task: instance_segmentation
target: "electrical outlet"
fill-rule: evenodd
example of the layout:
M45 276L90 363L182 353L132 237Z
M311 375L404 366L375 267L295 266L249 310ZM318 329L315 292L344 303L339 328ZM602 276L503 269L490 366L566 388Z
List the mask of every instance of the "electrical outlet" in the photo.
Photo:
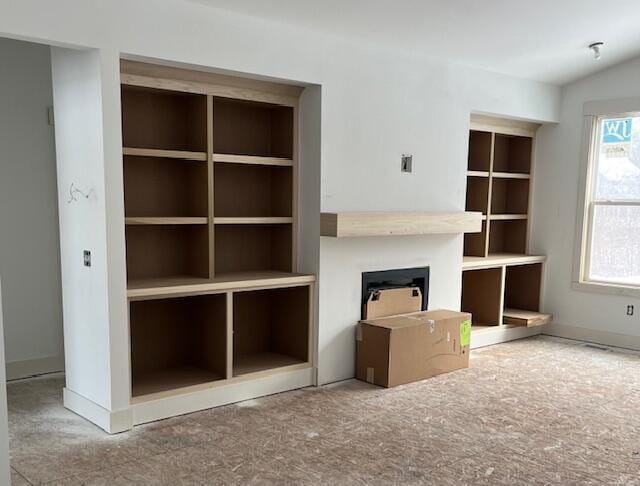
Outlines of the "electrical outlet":
M401 172L410 173L412 172L412 155L407 154L403 154L401 158Z
M91 267L91 252L88 250L84 250L83 252L83 256L84 266L89 267Z
M626 312L627 316L633 316L634 314L634 305L627 305L627 310Z

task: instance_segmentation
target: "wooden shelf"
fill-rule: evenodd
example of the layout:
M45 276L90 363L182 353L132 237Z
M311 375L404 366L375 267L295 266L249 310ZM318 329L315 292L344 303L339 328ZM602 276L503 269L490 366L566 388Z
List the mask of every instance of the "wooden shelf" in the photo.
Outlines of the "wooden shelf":
M233 376L235 377L268 370L275 370L279 368L302 364L306 362L294 357L282 354L270 352L263 352L250 355L242 356L237 357L234 361L233 370Z
M201 278L185 275L166 278L129 280L127 294L129 300L140 300L185 295L195 295L230 290L307 284L315 282L315 276L306 274L269 271L264 272L242 272L217 275L212 279Z
M158 371L143 373L136 377L133 386L136 398L168 390L174 390L195 385L223 380L224 377L214 372L195 366L181 366Z
M439 213L435 212L340 212L338 213L321 213L321 236L336 237L394 236L403 235L449 234L481 232L482 214L478 212Z
M254 225L277 224L290 224L294 221L292 217L214 217L214 224L219 225Z
M530 179L530 174L524 173L519 173L499 172L493 172L492 175L493 178L516 179L526 179L524 180Z
M526 327L532 327L544 325L550 323L552 320L552 315L533 311L506 308L503 313L503 321L505 325L521 326Z
M521 265L537 263L541 263L546 260L546 256L536 255L523 255L500 253L502 254L493 254L486 257L465 256L463 259L463 270L467 270L483 268L491 268L504 266Z
M498 221L502 220L506 221L513 220L525 220L529 217L528 216L527 214L491 214L489 218L492 221Z
M280 166L289 167L293 165L293 160L284 158L273 157L253 156L245 155L223 154L213 153L213 161L217 163L227 163L242 164L255 165Z
M123 155L129 156L146 157L180 159L196 161L207 161L207 154L204 152L198 152L175 150L149 149L126 147L123 150Z
M489 173L488 171L484 171L468 170L467 172L467 176L470 177L488 178L489 177Z
M206 225L208 222L208 217L125 217L125 225Z

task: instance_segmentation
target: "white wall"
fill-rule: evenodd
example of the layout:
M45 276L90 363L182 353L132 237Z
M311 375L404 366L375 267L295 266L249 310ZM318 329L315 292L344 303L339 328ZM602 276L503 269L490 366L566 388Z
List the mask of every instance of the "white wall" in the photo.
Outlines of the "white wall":
M7 396L6 379L4 367L0 366L0 484L10 484L9 440L8 421ZM5 359L4 344L3 322L2 293L2 285L0 280L0 364L4 363Z
M2 149L0 157L0 273L4 282L5 339L8 377L15 378L39 372L59 371L63 368L63 348L62 315L54 127L48 124L47 110L53 103L49 47L0 38L0 145Z
M56 143L59 194L66 378L66 387L107 409L111 406L108 291L107 274L107 252L104 161L104 133L102 119L101 68L99 51L93 50L75 50L63 48L51 48L53 93L55 101ZM83 266L83 253L85 249L92 252L92 267Z
M639 304L634 298L572 290L571 286L578 206L579 177L581 166L587 162L582 158L583 116L583 104L589 101L636 97L640 97L640 59L635 59L567 85L563 89L559 124L543 127L539 132L537 146L535 206L532 251L548 254L544 303L545 310L554 313L554 325L547 331L551 333L621 345L632 345L633 341L621 337L601 335L605 333L640 336L640 316L626 317L626 304Z
M322 210L374 209L463 210L469 112L473 110L543 121L556 120L560 92L556 87L443 63L402 52L381 49L259 19L232 14L186 0L111 1L61 0L56 3L40 0L5 3L0 21L0 33L50 42L95 47L100 52L104 130L106 236L108 240L108 296L111 382L113 386L111 408L122 408L128 405L128 349L125 300L121 141L119 119L118 55L123 54L218 68L321 85L321 135ZM319 333L321 383L353 376L353 329L359 313L359 296L354 293L361 271L409 265L432 264L432 306L459 306L462 237L427 237L402 239L322 240L320 244ZM408 175L399 172L399 155L406 152L414 153L415 173ZM104 321L93 322L96 332L104 332ZM302 164L316 163L315 157L301 159ZM318 174L315 168L301 173Z

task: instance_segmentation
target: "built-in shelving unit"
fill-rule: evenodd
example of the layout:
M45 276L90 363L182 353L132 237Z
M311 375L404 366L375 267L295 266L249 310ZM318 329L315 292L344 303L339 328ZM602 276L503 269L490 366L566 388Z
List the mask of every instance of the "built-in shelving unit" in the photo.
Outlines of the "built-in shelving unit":
M510 336L504 330L518 327L533 327L551 322L551 315L540 312L540 299L543 268L545 257L528 254L529 213L531 194L533 148L537 126L529 123L492 118L484 116L472 116L469 144L466 203L466 211L479 211L483 215L481 232L465 234L464 243L462 294L462 310L473 314L473 333L500 331L506 340Z
M299 88L249 80L235 80L230 77L122 61L122 115L127 271L131 349L131 404L142 404L215 389L223 393L226 386L282 373L284 378L274 381L276 388L256 387L256 395L283 390L284 382L301 383L296 371L314 367L312 348L313 324L312 301L315 276L296 273L297 183L297 161L296 126ZM236 401L237 393L219 396L210 404ZM154 416L170 416L172 412L154 410Z

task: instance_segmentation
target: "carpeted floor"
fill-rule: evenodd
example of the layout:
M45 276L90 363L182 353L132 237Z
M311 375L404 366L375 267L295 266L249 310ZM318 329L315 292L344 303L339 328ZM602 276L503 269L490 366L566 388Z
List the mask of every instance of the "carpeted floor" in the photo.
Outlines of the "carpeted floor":
M63 377L57 374L8 384L13 484L100 485L313 484L423 484L446 485L483 484L640 484L640 356L634 353L599 349L581 343L538 336L471 352L471 368L391 390L354 381L290 392L137 427L128 433L111 436L61 406Z

